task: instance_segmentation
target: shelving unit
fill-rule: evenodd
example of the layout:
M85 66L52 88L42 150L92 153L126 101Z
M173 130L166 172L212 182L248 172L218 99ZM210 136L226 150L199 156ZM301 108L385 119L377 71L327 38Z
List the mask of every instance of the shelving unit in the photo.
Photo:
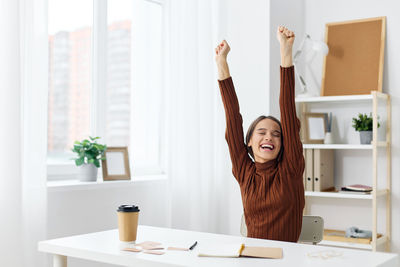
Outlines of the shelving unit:
M323 103L329 102L333 104L351 104L355 102L366 102L368 105L371 104L371 108L373 120L373 140L370 145L350 144L303 144L303 149L331 149L338 150L342 149L349 150L367 150L372 151L372 184L373 190L371 194L353 194L334 192L315 192L305 191L306 203L308 198L322 198L335 200L340 199L353 199L366 200L370 201L372 212L372 239L371 244L362 244L332 241L323 240L320 245L365 249L376 251L378 245L385 244L385 250L390 252L391 228L391 104L389 95L375 91L372 91L370 95L327 96L318 97L296 98L296 102L300 105L301 112L300 117L303 125L304 121L302 114L307 112L314 103ZM377 239L377 201L382 198L386 199L386 233ZM386 101L386 135L384 141L378 141L378 100ZM378 189L378 179L383 179L382 175L378 175L378 149L386 149L386 188Z

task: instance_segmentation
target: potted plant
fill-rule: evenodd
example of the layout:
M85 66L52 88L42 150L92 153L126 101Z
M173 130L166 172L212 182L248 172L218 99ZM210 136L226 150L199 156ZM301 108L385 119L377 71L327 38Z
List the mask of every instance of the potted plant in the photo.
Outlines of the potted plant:
M368 116L367 114L363 114L359 113L358 117L356 117L352 118L353 124L352 126L356 129L355 130L360 132L360 143L363 144L370 144L372 140L373 119L371 114ZM378 123L378 127L380 127L379 121Z
M89 137L90 140L85 139L81 142L75 141L72 151L77 154L77 158L74 158L76 166L80 166L81 170L79 177L81 181L97 181L97 172L100 165L100 160L106 159L103 156L107 148L106 145L98 144L97 141L101 137Z

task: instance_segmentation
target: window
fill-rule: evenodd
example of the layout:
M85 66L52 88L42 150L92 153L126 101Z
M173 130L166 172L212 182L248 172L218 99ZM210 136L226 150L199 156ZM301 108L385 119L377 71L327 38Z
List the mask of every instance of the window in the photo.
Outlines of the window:
M101 136L100 142L105 143L109 146L128 146L133 175L162 172L160 147L161 143L162 89L162 5L160 1L137 0L111 0L105 1L77 0L49 0L48 10L49 14L49 71L48 136L48 171L49 179L60 179L73 178L78 170L71 159L73 155L70 151L75 140L81 140L89 136ZM147 58L136 56L143 53L148 54Z
M107 74L105 111L105 137L109 146L125 146L130 144L130 137L131 85L131 62L132 38L131 34L133 2L132 0L109 0L107 8L108 19L107 24Z
M93 5L91 1L85 1L75 0L71 1L49 0L49 7L49 92L48 115L48 152L52 154L61 154L69 149L74 141L82 138L90 134L90 115L91 73L92 37Z

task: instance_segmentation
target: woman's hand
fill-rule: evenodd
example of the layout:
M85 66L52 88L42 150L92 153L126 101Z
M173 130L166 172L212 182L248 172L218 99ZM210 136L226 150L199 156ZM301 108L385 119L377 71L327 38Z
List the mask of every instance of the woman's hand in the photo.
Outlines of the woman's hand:
M215 49L215 59L218 64L221 60L226 61L228 53L230 52L230 48L226 40L223 40Z
M289 30L283 26L279 26L277 30L277 38L280 44L281 62L281 66L284 67L289 67L293 65L292 58L292 49L295 37L294 32Z
M219 80L223 80L229 78L230 76L229 68L227 62L227 56L230 50L230 48L228 44L224 39L215 49L215 59L217 64L218 72L218 78Z

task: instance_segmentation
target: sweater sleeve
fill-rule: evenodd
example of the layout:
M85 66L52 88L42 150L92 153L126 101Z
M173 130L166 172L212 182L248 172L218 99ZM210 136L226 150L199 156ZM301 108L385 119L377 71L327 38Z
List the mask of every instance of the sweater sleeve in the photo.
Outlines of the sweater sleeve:
M287 68L280 67L280 80L281 84L280 89L280 108L284 151L282 161L283 167L291 173L301 176L304 170L304 165L303 148L300 137L300 122L296 115L295 98L294 67L292 66Z
M225 137L228 144L231 159L232 163L232 171L234 176L240 184L244 181L245 177L244 173L246 169L252 162L247 152L246 146L244 142L243 128L242 123L242 117L240 113L238 100L237 98L232 79L231 77L227 78L227 79L218 81L222 99L224 106L226 118L226 132Z

